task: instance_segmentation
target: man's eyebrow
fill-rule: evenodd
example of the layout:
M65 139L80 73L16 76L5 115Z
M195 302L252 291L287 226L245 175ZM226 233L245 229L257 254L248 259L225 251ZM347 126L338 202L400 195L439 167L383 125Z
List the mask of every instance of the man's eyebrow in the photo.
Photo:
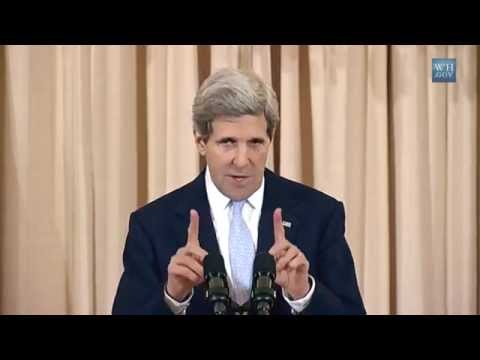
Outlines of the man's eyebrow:
M229 136L224 137L220 138L216 141L219 142L232 141L236 141L236 138Z
M265 141L266 140L262 137L254 137L248 140L251 142L257 142L264 143Z
M238 141L238 139L232 136L226 136L216 140L216 142L220 143L221 142L225 142L230 141L234 142ZM247 140L249 142L265 143L265 138L261 137L253 137Z

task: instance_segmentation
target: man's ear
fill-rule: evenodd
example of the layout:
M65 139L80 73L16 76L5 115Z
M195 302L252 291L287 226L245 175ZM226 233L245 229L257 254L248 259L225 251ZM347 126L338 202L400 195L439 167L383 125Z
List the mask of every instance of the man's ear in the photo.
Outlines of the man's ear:
M195 130L194 135L195 141L198 151L202 157L206 155L206 137L199 135Z

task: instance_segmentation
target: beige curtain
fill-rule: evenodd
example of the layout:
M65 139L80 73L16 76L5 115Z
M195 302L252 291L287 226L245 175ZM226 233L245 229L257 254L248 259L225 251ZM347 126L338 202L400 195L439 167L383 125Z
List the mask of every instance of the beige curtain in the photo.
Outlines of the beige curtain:
M192 138L191 107L196 88L211 72L222 67L252 68L274 87L281 101L281 122L266 166L283 175L329 193L345 203L347 219L346 235L354 256L360 287L369 314L476 314L479 310L479 195L478 103L480 91L478 47L472 46L202 46L0 46L0 312L4 314L109 314L122 268L122 254L130 212L192 179L204 164L197 153ZM431 59L435 57L457 58L457 83L431 83Z

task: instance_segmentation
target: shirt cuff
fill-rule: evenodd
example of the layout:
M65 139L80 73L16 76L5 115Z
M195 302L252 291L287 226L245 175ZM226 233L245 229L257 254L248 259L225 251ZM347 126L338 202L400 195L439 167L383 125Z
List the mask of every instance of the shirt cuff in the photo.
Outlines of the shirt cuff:
M302 312L309 304L313 295L315 288L315 280L313 276L309 275L309 280L310 278L311 285L310 289L304 297L296 300L293 300L289 298L285 290L285 289L282 288L282 294L286 302L290 305L291 309L291 313L294 315Z
M190 295L185 301L181 302L179 302L171 297L166 290L166 285L164 288L164 298L166 303L172 312L176 315L186 315L186 311L188 307L193 296L193 294L194 290L192 288L192 292Z

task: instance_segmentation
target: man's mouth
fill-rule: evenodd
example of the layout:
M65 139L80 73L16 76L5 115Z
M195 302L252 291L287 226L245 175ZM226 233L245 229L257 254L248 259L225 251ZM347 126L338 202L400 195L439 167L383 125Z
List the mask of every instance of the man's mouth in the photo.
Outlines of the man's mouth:
M245 175L228 175L236 182L241 183L247 180L249 177Z

